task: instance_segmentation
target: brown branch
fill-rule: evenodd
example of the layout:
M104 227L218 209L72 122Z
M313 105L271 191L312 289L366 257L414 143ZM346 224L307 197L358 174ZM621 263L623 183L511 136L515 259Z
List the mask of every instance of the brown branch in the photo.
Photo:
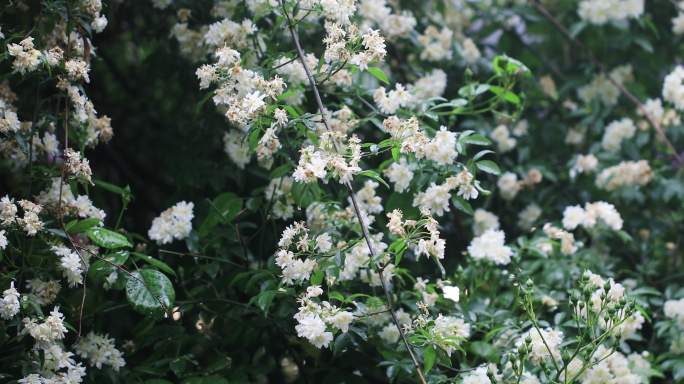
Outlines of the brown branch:
M297 33L294 28L292 21L285 7L283 0L279 0L282 9L287 21L289 31L294 43L299 58L312 89L317 106L321 114L321 118L327 131L332 131L325 114L325 109L316 82L309 69ZM387 300L387 304L393 321L399 332L403 342L407 349L415 369L417 376L422 384L427 383L423 374L421 366L417 359L393 308L392 299L390 292L384 277L383 270L379 265L375 264ZM372 243L367 226L358 205L354 190L350 181L344 184L349 193L351 200L372 260L376 260L376 252Z

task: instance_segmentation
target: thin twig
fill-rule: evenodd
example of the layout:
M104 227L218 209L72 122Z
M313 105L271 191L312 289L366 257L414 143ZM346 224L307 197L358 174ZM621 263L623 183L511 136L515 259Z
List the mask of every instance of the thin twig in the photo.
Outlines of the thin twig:
M325 109L318 88L305 60L305 56L300 44L298 36L292 24L292 21L285 7L283 0L279 0L282 9L287 21L289 31L295 45L296 50L313 92L316 103L321 114L321 118L327 131L333 132L325 115ZM416 371L417 376L422 384L427 383L424 377L421 366L413 351L412 347L408 341L404 331L399 322L393 307L391 295L383 274L383 269L376 264L379 276L388 304L389 311L393 321L399 332L404 344L408 351ZM357 202L353 187L349 181L344 184L349 193L356 216L358 220L372 260L376 260L376 253L370 237L366 223L365 223Z

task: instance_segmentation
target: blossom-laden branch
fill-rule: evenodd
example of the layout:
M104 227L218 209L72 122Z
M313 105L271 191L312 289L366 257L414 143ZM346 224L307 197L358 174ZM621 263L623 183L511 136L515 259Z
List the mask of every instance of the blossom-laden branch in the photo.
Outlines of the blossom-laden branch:
M286 9L283 0L279 0L282 9L288 24L288 28L297 52L297 54L302 65L311 88L324 125L327 131L332 131L326 117L326 112L316 82L311 73L306 61L305 56L300 44L298 34ZM427 383L423 374L421 366L411 346L393 308L392 299L387 282L384 277L382 266L376 265L380 281L388 303L389 310L393 323L397 328L404 344L410 356L417 375L421 383L425 384ZM344 184L349 193L355 213L360 225L364 239L367 245L371 260L376 260L376 253L367 227L357 201L351 181L346 181Z

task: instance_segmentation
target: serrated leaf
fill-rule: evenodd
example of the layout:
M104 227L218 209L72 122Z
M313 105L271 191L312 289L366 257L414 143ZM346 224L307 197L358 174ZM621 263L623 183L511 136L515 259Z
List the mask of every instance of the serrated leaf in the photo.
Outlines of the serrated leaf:
M132 245L127 238L123 235L119 233L105 228L99 227L94 227L87 230L87 237L97 245L103 248L110 249L117 249L121 248L132 247Z
M156 270L150 269L142 269L132 273L132 276L127 276L126 291L126 296L129 302L136 311L147 316L160 316L164 311L164 307L167 309L171 307L175 299L175 291L171 282L164 274Z

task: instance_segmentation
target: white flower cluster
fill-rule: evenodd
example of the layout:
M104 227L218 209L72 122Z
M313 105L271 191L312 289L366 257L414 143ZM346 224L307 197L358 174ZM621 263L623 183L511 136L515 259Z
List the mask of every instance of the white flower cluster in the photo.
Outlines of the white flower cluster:
M210 65L206 64L197 69L196 74L200 82L200 89L205 89L215 83L219 86L215 91L213 98L214 103L218 106L225 109L225 115L228 120L242 130L247 131L251 121L263 112L266 106L264 99L274 100L282 93L286 86L283 80L277 76L268 81L257 72L241 67L241 56L239 52L226 46L215 51L216 63Z
M540 217L542 213L542 209L538 205L534 203L529 203L523 210L519 212L518 217L518 226L524 229L531 229L535 223Z
M631 18L637 18L643 14L644 10L644 0L583 0L579 2L578 13L581 18L593 24L600 25L610 22L623 22Z
M306 296L301 298L299 310L293 317L299 322L295 327L298 336L306 339L317 348L327 347L333 338L333 331L336 330L346 333L355 316L350 312L343 310L323 300L320 304L312 300L323 292L319 287L311 286L308 287ZM329 325L332 330L327 330Z
M480 366L471 371L467 372L462 377L462 384L491 384L492 382L488 375L488 370L486 366Z
M33 37L27 37L18 44L8 44L7 49L10 56L14 57L12 64L14 70L22 74L36 70L40 63L42 55L41 52L34 48L34 41Z
M387 0L360 0L358 15L365 17L366 21L378 25L383 33L389 38L394 38L407 37L414 29L417 23L416 19L410 11L403 11L400 13L393 13L391 8L387 5Z
M328 23L326 26L327 34L323 41L326 45L324 56L326 63L339 62L347 61L352 64L357 65L362 71L367 69L370 63L382 61L386 54L386 50L384 38L380 35L378 31L370 29L360 36L361 43L365 50L358 52L353 52L347 48L357 39L357 33L356 26L351 26L347 28L335 23Z
M462 318L451 316L445 316L440 313L436 319L435 319L433 328L431 330L431 334L435 343L445 350L445 351L450 357L452 353L462 341L470 337L470 325L465 322Z
M66 148L64 152L65 168L68 174L74 177L82 179L92 184L91 178L92 174L88 159L82 157L80 153L70 148Z
M568 255L572 255L577 251L578 247L575 242L574 235L571 233L559 228L554 226L549 223L546 223L543 228L544 233L550 238L556 240L560 240L560 249L562 254ZM550 246L548 250L552 249Z
M311 258L307 258L303 260L298 256L313 251L311 241L309 237L309 230L303 222L296 222L285 229L282 234L278 244L280 248L276 253L275 262L281 268L283 275L283 282L290 284L297 282L303 282L309 279L313 270L317 267L317 262ZM296 251L291 251L290 247Z
M15 107L10 101L0 97L0 133L7 134L13 132L17 132L21 129L22 125L20 121L16 112Z
M155 241L159 244L166 244L172 242L174 239L179 240L185 239L190 233L192 229L192 220L194 216L193 209L195 205L191 202L182 201L162 212L160 216L154 219L148 233L149 238Z
M566 207L563 213L563 218L562 223L564 228L568 230L573 230L580 226L589 229L593 228L600 222L604 224L608 227L616 231L622 229L623 221L615 206L609 203L600 201L601 202L586 203L584 208L578 205Z
M361 149L360 140L353 134L350 138L339 132L328 131L321 133L318 149L312 145L305 147L300 150L301 154L297 168L293 171L293 179L298 182L308 183L320 179L325 180L328 175L328 171L342 184L350 182L355 174L361 171L359 164L361 157Z
M422 45L423 49L419 57L423 60L436 62L437 61L447 60L452 58L453 54L452 46L453 42L453 32L449 28L443 27L441 30L431 24L425 30L423 34L418 36L418 42Z
M53 178L49 187L40 193L36 198L37 202L43 205L53 212L59 215L60 188L61 190L61 208L64 213L70 213L82 218L96 218L103 222L107 214L104 211L94 206L90 198L86 195L82 195L74 196L68 184L62 185L60 178Z
M684 299L677 300L667 300L664 304L663 308L665 316L671 319L675 320L680 329L684 330Z
M72 287L83 283L83 274L85 267L84 263L87 262L85 255L82 261L81 255L65 246L60 245L58 246L53 246L51 249L54 254L60 257L58 268L62 271L63 276L67 279L69 286Z
M579 154L576 158L572 167L569 173L572 179L579 174L588 173L594 172L598 166L598 159L592 154L583 155Z
M388 114L393 114L400 108L405 108L413 105L413 96L402 84L396 83L394 89L388 92L384 87L377 88L373 93L373 98L376 105L377 105L381 112Z
M513 252L511 248L505 245L505 233L500 230L489 229L481 235L474 238L471 242L467 249L472 258L476 260L484 260L489 261L497 265L505 265L510 263L511 257Z
M65 91L68 95L73 108L73 116L76 121L80 123L85 123L87 136L86 143L89 146L94 146L99 143L109 141L113 135L113 131L111 125L111 119L105 115L99 118L92 102L79 87L72 85L65 80L60 80L57 85L58 89Z
M23 320L25 331L33 337L38 343L43 345L52 343L64 339L65 334L68 332L63 321L64 315L59 311L59 307L54 307L50 314L43 322L39 323L34 319L30 318L24 318Z
M245 19L240 23L238 23L229 19L225 19L209 25L208 29L204 35L204 43L209 47L218 48L228 46L233 46L241 49L245 48L250 40L250 38L257 30L251 20Z
M123 358L123 353L115 347L115 340L107 335L101 335L91 332L79 340L74 346L75 352L81 357L88 360L90 365L101 369L103 365L107 365L117 372L126 364Z
M636 131L636 127L633 121L629 118L623 118L623 119L611 122L606 128L604 134L601 145L606 150L610 152L617 152L621 147L622 141L633 138Z
M653 173L650 166L646 160L640 160L638 161L624 161L614 166L602 170L598 175L596 179L596 186L607 191L612 191L625 186L642 186L648 184L653 178Z
M18 381L20 383L32 384L37 383L42 384L47 383L51 384L66 383L81 383L86 373L85 367L80 363L76 363L73 358L74 354L64 350L60 343L68 332L64 324L63 315L56 306L44 321L39 323L35 319L29 318L24 318L23 323L25 328L25 332L31 335L36 341L36 345L34 349L35 354L41 353L44 357L45 364L40 374L31 374Z
M10 287L3 292L2 300L0 298L0 318L7 320L9 320L15 316L19 312L20 308L20 295L14 286L14 282L10 282Z
M500 124L490 133L490 137L496 142L498 151L501 153L505 153L510 151L516 147L517 141L514 137L511 137L509 129L506 125Z
M101 33L106 27L108 23L107 18L103 15L101 15L102 7L102 0L83 0L83 6L93 19L90 24L95 33Z
M474 235L477 236L482 235L486 231L490 229L497 230L500 228L500 224L498 216L492 213L481 208L475 210L473 217L473 224L472 226Z
M644 358L648 356L648 353L633 353L627 356L616 350L612 350L601 345L592 356L590 368L585 371L581 376L581 382L587 384L597 384L646 383L649 379L644 375L651 370L651 364Z
M579 88L577 92L579 98L587 104L596 99L600 100L605 106L614 106L617 102L620 95L620 90L609 79L604 73L598 75L588 84ZM622 85L633 79L633 70L631 65L623 65L613 69L608 75L615 83Z
M664 99L672 104L678 111L684 111L684 66L679 65L669 74L665 78L663 83L662 94Z
M19 226L28 236L35 236L38 232L44 228L44 224L38 216L44 208L40 205L27 200L20 200L16 205L14 202L9 196L5 196L0 199L0 225L6 228L10 228L15 224ZM23 209L23 217L19 217L17 204Z
M414 196L413 205L423 211L427 211L434 215L441 216L446 212L450 211L449 203L451 196L451 191L458 188L457 196L461 197L466 200L477 198L479 193L476 187L478 183L467 169L464 169L455 176L448 177L443 184L435 184L434 182L423 192L419 192Z
M401 157L399 162L393 162L382 172L394 186L394 190L399 193L403 192L409 188L410 183L414 176L413 170L415 165L408 163L405 157Z

